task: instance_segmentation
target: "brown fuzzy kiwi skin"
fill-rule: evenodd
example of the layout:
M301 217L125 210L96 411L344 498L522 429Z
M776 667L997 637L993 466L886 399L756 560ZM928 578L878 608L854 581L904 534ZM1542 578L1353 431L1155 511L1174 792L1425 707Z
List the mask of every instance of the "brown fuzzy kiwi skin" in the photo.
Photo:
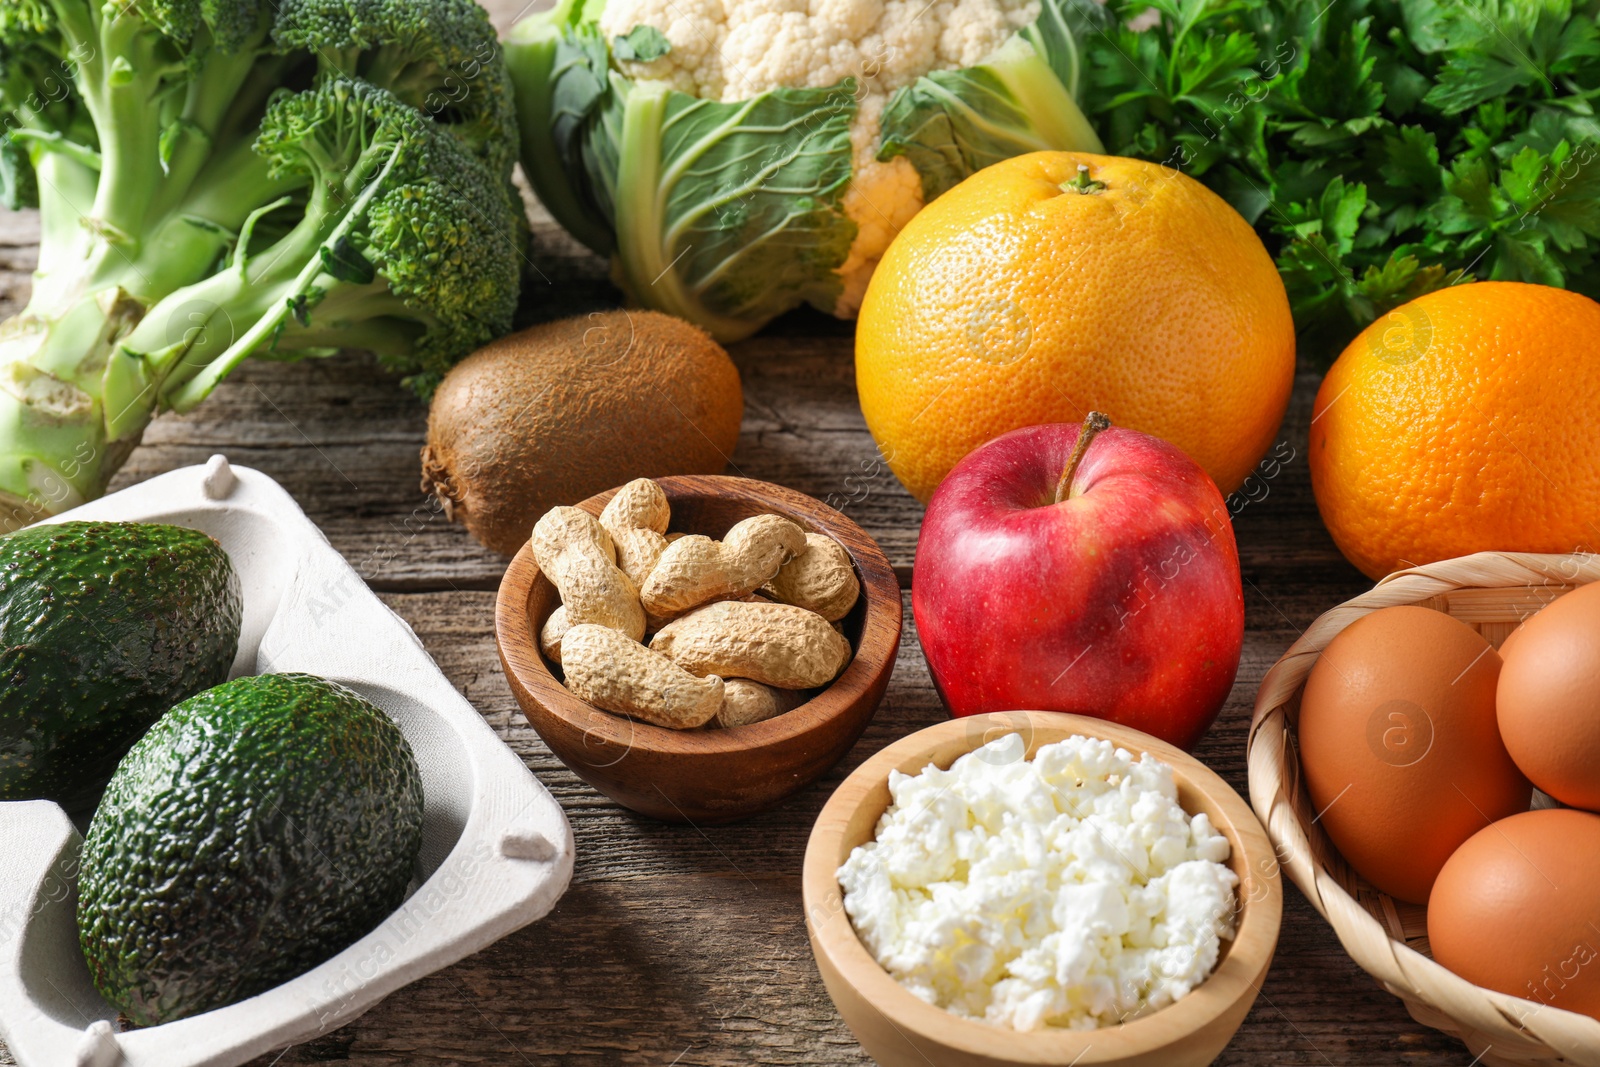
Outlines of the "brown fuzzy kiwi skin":
M573 504L638 477L721 473L734 451L744 410L739 372L723 348L696 326L666 314L632 309L594 313L535 326L490 343L453 368L437 389L430 407L427 444L422 451L423 489L439 498L447 518L463 524L484 546L513 556L529 539L533 525L550 507Z

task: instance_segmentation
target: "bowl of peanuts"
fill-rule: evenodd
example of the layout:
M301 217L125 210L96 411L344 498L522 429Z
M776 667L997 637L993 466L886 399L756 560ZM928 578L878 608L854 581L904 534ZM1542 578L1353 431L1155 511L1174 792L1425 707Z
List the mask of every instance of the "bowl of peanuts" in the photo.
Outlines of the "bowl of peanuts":
M625 807L657 819L699 823L728 822L771 807L826 774L860 736L885 693L898 648L903 610L898 580L879 546L847 516L813 498L780 486L739 477L685 475L635 481L543 515L501 581L496 612L497 641L507 680L525 716L548 747L581 778Z

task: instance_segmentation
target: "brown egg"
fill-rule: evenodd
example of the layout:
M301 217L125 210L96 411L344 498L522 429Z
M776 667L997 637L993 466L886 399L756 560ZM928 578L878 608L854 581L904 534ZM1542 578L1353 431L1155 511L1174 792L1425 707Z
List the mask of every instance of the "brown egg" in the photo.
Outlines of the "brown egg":
M1297 724L1304 780L1322 826L1346 860L1374 887L1406 902L1425 903L1436 876L1456 847L1490 822L1529 808L1531 789L1500 741L1495 715L1495 688L1501 665L1498 655L1477 631L1440 611L1401 605L1372 612L1345 629L1325 649L1307 678Z
M1566 809L1549 809L1515 814L1477 833L1456 851L1438 877L1429 900L1427 926L1434 959L1473 984L1563 1009L1600 1017L1600 934L1593 922L1600 913L1600 815Z
M1498 724L1507 749L1524 774L1539 788L1566 805L1600 811L1600 583L1585 585L1556 599L1519 627L1509 642L1497 689Z

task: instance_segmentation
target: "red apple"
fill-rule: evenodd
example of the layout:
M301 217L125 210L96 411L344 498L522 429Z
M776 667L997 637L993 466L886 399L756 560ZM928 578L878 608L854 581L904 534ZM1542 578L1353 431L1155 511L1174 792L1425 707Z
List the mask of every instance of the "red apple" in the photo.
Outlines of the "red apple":
M1113 427L1096 412L1080 427L1062 423L1028 427L1003 435L966 456L937 487L922 526L914 564L912 602L918 632L935 684L953 716L1012 710L1052 710L1096 716L1139 729L1185 748L1193 746L1211 724L1231 689L1242 649L1243 602L1236 544L1224 499L1205 472L1178 448L1150 435Z

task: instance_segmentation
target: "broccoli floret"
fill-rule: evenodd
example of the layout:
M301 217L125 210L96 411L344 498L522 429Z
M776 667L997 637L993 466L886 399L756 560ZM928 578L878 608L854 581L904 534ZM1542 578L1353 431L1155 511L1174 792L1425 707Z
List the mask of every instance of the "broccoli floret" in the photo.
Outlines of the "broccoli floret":
M8 186L15 185L18 190L34 188L29 141L72 136L79 138L90 150L96 148L94 127L84 117L66 45L47 4L40 0L22 0L0 6L0 110L13 118L5 125L11 136L5 138L8 148L0 148L0 155L10 153L10 164L0 164ZM11 206L36 205L36 196L27 196Z
M500 44L486 12L473 0L282 0L272 36L279 49L314 53L323 77L357 77L386 90L453 132L496 171L509 171L520 149L510 76L501 60ZM502 190L513 211L521 217L520 198L508 180Z
M347 347L369 348L425 396L452 362L511 327L527 226L509 176L518 145L509 82L488 16L469 0L0 0L0 198L40 206L40 272L27 310L0 328L0 377L19 386L0 391L0 530L98 494L157 409L190 409L245 357L309 358Z
M9 140L0 141L0 206L13 211L38 205L38 187L36 174L24 148Z
M280 358L358 343L409 375L408 382L426 394L455 360L509 329L517 298L518 264L516 229L503 211L499 178L455 136L385 89L354 78L324 77L309 91L276 95L262 121L256 148L274 179L304 181L305 205L284 204L300 213L298 220L281 238L257 251L237 251L225 271L164 298L120 346L120 358L151 368L138 379L141 386L159 378L165 402L181 412L199 402L237 363L257 351ZM182 315L189 326L175 349L169 322ZM254 323L235 337L239 321Z
M225 52L238 54L255 42L270 25L271 5L261 0L135 0L126 6L176 44L191 45L203 26L209 33L210 43Z
M389 299L386 304L363 303L367 319L383 318L401 328L402 343L374 347L391 365L418 375L416 384L428 389L456 359L508 330L516 304L518 275L517 233L499 209L500 178L460 142L388 91L356 79L330 78L314 92L279 100L264 122L259 149L284 171L304 169L316 190L333 189L338 176L346 180L341 197L369 206L342 235L342 251L328 250L341 271L328 271L313 285L319 295L279 337L277 347L316 346L327 333L325 323L335 304L329 297L345 288L334 283L381 284ZM323 197L307 208L307 219L321 217L321 231L349 216L340 197ZM351 175L375 175L358 187ZM371 314L380 305L385 315Z
M410 371L412 387L428 394L458 358L509 330L517 299L520 263L504 252L520 235L497 229L490 221L495 215L485 207L498 195L493 178L484 168L465 167L451 173L448 181L415 182L391 191L372 205L366 252L394 292L418 313L426 313L434 323L405 359L389 358L390 366Z
M54 23L47 0L12 0L0 8L0 39L10 39L15 35L37 35L49 32Z

